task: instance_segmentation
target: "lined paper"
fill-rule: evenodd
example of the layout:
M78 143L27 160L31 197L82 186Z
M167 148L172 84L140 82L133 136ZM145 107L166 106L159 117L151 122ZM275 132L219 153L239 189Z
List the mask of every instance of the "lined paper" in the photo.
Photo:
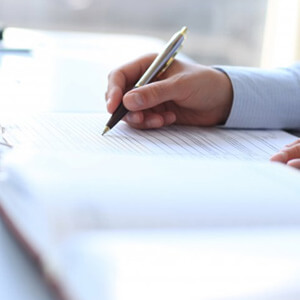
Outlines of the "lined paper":
M8 117L4 121L7 139L13 146L29 146L42 151L65 151L89 153L102 153L144 155L170 155L193 156L202 158L256 160L265 160L286 145L294 140L294 136L279 130L237 130L217 128L204 128L184 126L171 126L156 130L136 130L121 122L112 130L104 136L100 135L109 117L107 114L93 113L46 113L32 116L16 115Z

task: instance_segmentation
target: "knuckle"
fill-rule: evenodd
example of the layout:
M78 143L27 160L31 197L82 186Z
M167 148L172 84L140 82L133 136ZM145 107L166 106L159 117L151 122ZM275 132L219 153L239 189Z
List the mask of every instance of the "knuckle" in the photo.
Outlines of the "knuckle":
M300 144L296 144L298 145L295 145L295 149L298 156L300 156Z
M149 95L149 99L153 101L156 101L154 100L158 99L160 92L160 87L156 86L152 86L150 90L148 91L150 92ZM146 100L145 98L144 100Z
M151 87L149 97L150 101L156 103L160 102L159 99L161 99L164 93L164 85L160 82Z
M294 146L286 150L287 153L289 157L289 159L298 158L300 158L300 144L295 144Z
M184 91L184 94L189 94L190 90L186 88L186 85L187 87L190 80L189 75L184 73L180 73L175 76L174 75L173 83L172 83L175 88L183 93Z

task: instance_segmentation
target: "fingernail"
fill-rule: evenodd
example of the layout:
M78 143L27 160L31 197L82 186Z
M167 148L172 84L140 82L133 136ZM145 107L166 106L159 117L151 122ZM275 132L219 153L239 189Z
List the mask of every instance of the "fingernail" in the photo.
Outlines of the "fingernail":
M130 109L138 109L142 107L143 107L144 103L143 99L142 98L139 94L135 93L133 93L127 96L130 97L127 101L127 107Z
M135 123L139 123L140 121L139 115L134 113L129 113L131 112L127 113L126 118L128 122Z

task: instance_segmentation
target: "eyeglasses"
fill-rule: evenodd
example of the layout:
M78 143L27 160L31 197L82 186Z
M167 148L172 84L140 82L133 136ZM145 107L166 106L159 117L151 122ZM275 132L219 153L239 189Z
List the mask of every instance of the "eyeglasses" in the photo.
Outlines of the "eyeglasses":
M0 142L0 146L4 146L9 148L13 148L13 146L9 143L5 137L5 131L6 131L5 127L0 124L0 136L1 140Z

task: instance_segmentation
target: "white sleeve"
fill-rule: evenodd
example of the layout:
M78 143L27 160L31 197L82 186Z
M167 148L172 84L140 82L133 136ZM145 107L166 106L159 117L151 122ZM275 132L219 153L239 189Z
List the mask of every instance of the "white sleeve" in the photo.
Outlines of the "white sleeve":
M234 96L233 99L233 104L230 115L224 127L243 128L270 128L277 129L300 128L300 62L288 68L284 68L269 70L254 68L240 67L218 66L217 68L226 73L229 77L232 83Z

